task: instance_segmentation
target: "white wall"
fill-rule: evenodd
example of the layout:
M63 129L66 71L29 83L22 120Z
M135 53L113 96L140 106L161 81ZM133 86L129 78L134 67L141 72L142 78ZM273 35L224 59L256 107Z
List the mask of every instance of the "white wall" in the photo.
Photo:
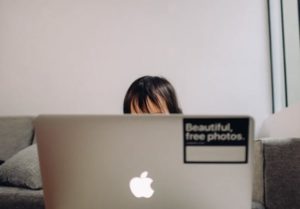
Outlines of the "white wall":
M117 114L122 113L122 102L125 92L132 81L138 77L146 74L155 75L162 75L169 79L176 89L184 112L190 114L250 114L256 119L256 126L259 127L264 119L271 113L271 96L267 2L259 0L218 0L214 1L206 0L97 0L54 0L50 1L32 0L0 0L0 115L34 115L44 113L62 113Z
M300 136L300 131L299 127L300 121L300 102L293 104L286 108L282 109L282 110L277 112L266 119L263 123L261 127L257 132L258 137L263 139L272 138L299 138Z

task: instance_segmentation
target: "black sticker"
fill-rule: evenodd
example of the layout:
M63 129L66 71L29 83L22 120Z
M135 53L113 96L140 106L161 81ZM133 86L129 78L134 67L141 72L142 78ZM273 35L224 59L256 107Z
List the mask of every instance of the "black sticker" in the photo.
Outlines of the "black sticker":
M184 162L187 163L247 163L249 128L249 118L186 118L183 119L184 147Z

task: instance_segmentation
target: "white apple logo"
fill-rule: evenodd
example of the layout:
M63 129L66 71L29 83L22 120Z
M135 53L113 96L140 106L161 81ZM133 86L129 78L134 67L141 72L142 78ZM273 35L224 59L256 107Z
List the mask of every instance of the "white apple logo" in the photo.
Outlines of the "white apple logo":
M153 195L154 191L151 187L151 183L154 181L152 179L147 177L148 173L149 172L145 171L139 176L141 177L136 177L132 178L129 184L131 191L135 197L139 198L143 197L145 198L149 198Z

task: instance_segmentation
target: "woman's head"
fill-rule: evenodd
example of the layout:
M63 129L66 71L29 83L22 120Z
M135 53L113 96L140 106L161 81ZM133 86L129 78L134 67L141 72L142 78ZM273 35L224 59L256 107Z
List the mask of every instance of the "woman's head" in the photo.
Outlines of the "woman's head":
M144 76L139 78L133 82L127 91L124 99L123 110L124 113L183 113L179 107L175 91L173 87L168 80L162 77L154 76Z

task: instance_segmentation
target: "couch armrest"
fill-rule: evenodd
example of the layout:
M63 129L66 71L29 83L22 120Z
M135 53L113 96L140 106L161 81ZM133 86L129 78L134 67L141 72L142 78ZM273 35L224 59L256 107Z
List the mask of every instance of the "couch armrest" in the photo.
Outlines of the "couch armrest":
M263 165L263 144L261 140L255 140L254 143L254 148L253 167L253 193L252 198L254 202L264 203L264 192Z
M255 209L265 209L265 208L261 203L253 201L252 203L252 207L250 208Z

